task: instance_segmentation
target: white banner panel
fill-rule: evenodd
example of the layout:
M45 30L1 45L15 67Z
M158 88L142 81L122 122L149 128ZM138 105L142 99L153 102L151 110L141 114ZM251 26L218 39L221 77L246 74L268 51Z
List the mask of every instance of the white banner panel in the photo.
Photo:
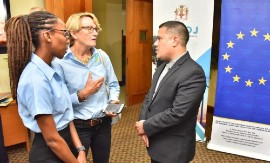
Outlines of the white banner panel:
M213 119L213 123L212 138L207 147L208 149L212 149L217 150L224 152L250 157L258 159L261 159L270 161L270 146L269 148L270 140L270 126L263 124L244 121L230 119L218 117L215 116Z

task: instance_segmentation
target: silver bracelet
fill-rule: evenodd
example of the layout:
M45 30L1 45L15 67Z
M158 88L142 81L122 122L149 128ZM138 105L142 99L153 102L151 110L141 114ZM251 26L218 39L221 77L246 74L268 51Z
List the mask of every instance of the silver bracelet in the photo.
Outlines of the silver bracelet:
M81 100L83 101L80 101L79 94L80 90L78 90L76 94L77 94L78 100L80 102L85 102L86 101L85 97L84 99Z

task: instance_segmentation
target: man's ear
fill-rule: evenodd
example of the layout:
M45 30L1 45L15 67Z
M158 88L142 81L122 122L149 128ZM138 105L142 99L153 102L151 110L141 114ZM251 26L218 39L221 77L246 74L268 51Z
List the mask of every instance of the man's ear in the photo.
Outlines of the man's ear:
M178 45L180 41L180 38L178 36L174 36L173 39L173 47L179 46Z
M52 41L51 37L49 32L44 32L43 35L44 39L49 43L53 42Z

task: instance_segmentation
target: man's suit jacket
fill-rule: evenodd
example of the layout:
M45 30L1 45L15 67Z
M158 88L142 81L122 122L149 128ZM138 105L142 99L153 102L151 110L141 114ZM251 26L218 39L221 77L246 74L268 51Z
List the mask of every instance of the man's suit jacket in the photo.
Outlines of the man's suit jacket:
M151 159L163 163L186 163L190 161L194 158L195 152L196 134L195 129L198 111L206 86L206 81L204 72L200 66L195 61L191 59L188 52L177 60L161 81L155 93L156 84L166 64L165 62L157 69L153 77L152 85L149 92L146 96L144 100L140 116L140 120L145 120L144 125L145 134L149 137L150 147L147 149Z

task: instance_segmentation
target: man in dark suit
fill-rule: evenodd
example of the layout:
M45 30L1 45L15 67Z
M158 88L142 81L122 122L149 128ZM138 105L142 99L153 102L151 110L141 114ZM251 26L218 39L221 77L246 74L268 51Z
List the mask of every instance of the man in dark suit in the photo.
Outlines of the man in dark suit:
M139 135L141 136L147 147L148 152L151 158L152 163L189 163L194 157L195 153L196 133L195 129L198 111L206 86L206 81L204 72L200 66L192 59L186 49L186 45L189 39L189 34L185 25L178 21L169 21L159 25L158 38L154 44L157 54L157 58L166 61L156 71L153 77L152 85L149 92L146 96L144 100L140 116L140 120L135 126Z

